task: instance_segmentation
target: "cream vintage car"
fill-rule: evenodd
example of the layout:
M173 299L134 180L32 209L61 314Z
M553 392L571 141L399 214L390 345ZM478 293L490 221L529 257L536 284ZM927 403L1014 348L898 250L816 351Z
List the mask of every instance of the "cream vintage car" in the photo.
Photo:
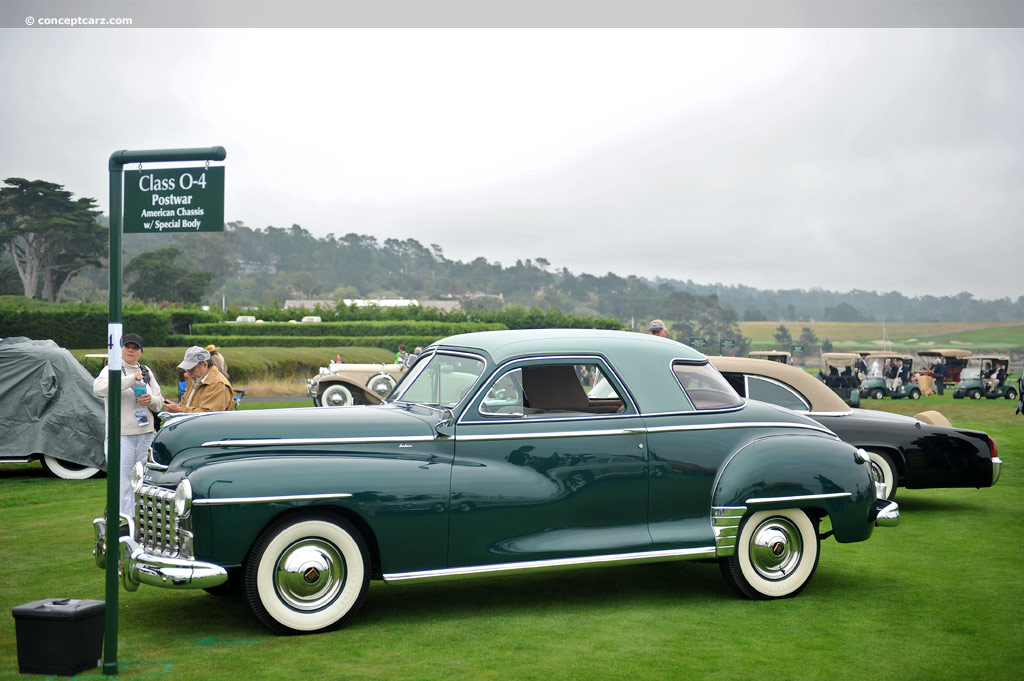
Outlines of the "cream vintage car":
M363 404L380 404L384 397L392 390L407 368L405 364L360 364L336 363L332 361L327 367L321 367L317 376L307 380L307 395L312 399L315 406L336 407Z

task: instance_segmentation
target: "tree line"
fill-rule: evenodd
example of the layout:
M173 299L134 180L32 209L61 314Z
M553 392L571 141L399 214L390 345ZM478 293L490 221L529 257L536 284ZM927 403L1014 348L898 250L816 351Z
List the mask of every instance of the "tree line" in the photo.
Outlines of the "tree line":
M688 279L650 279L633 275L577 273L555 267L543 256L506 265L480 256L468 262L447 258L439 244L424 245L414 239L384 239L354 232L317 238L301 226L252 228L240 222L230 222L223 233L123 235L125 292L130 300L160 303L228 304L241 307L280 306L288 299L404 298L457 300L466 312L497 309L509 305L555 309L583 317L614 317L628 327L642 326L655 317L666 319L676 337L724 337L738 332L738 321L1024 321L1024 299L976 300L972 295L907 297L897 292L854 291L839 293L816 288L766 291L743 286L696 283ZM0 292L54 301L104 301L107 294L107 227L92 198L75 198L59 184L9 177L0 192Z

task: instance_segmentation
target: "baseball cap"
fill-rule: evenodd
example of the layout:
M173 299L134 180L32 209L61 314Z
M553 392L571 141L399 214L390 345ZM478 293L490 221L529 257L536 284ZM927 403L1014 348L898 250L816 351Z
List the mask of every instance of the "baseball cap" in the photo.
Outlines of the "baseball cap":
M663 321L659 319L653 319L650 324L649 331L653 332L658 331L665 329L665 325Z
M121 342L122 347L130 343L137 345L141 350L143 347L143 341L141 336L133 333L123 335Z
M186 350L183 361L177 366L184 370L190 370L196 366L199 362L210 360L210 353L202 347L196 346L191 346Z

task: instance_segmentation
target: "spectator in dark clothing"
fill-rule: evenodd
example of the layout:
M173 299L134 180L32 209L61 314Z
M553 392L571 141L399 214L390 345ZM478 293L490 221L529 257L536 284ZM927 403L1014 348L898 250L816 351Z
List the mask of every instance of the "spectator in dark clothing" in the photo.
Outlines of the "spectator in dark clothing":
M935 385L939 396L944 395L944 385L947 374L947 369L943 359L940 357L937 362L933 365L932 370L935 380Z

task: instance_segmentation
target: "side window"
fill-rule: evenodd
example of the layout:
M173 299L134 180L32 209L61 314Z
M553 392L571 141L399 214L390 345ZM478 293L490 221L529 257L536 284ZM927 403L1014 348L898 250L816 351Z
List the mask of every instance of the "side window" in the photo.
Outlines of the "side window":
M479 412L485 416L521 416L529 418L535 417L598 414L616 414L625 412L625 403L612 384L603 374L597 364L577 363L527 365L506 372L489 388L481 403Z
M805 412L809 411L809 406L806 401L791 389L778 383L760 377L747 375L747 396L751 399L767 402L796 411Z
M695 409L703 410L733 408L742 405L742 399L719 372L706 362L702 364L689 364L677 361L673 366L673 372Z

